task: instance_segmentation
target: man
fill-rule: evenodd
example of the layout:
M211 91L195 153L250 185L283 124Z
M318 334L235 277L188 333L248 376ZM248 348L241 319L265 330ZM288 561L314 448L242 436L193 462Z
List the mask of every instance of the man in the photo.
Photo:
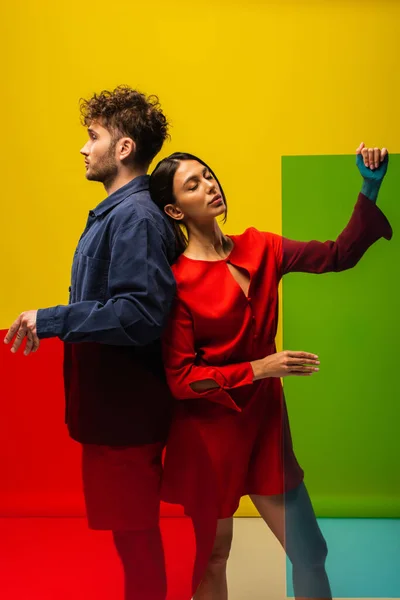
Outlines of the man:
M58 337L65 342L64 371L66 402L66 421L71 437L83 445L83 483L89 526L94 529L110 529L124 567L126 600L164 600L166 593L164 563L159 524L161 454L169 426L171 402L163 374L159 338L169 312L175 290L174 279L169 265L175 254L175 237L167 220L151 200L147 173L150 163L161 148L168 134L168 123L155 96L148 97L126 86L121 86L110 92L104 91L81 103L82 123L88 128L89 140L80 152L85 158L87 180L103 182L108 197L91 211L74 255L69 304L21 313L8 332L4 343L13 343L11 351L17 352L26 338L25 355L38 350L41 338Z

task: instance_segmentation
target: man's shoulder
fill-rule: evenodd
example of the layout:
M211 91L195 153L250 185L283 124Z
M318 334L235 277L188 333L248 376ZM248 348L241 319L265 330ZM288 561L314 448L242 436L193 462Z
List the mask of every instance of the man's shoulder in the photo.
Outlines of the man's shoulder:
M166 218L152 200L148 190L143 190L127 197L113 210L114 218L122 224L128 220L132 223L138 221L147 220L159 224L165 225L166 221Z
M112 227L113 235L118 235L118 231L125 231L130 228L133 236L137 232L144 227L149 227L153 235L159 236L166 248L172 262L175 251L175 237L173 229L166 216L160 210L152 200L150 194L147 190L143 190L125 198L112 212Z

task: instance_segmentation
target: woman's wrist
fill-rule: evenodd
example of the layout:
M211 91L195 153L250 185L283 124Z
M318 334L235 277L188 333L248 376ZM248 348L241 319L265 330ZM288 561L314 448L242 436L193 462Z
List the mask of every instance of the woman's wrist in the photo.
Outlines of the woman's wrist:
M261 359L250 362L253 372L253 381L256 381L268 377L268 369L267 367L265 358Z
M369 179L364 179L361 191L361 193L373 202L376 202L382 181Z

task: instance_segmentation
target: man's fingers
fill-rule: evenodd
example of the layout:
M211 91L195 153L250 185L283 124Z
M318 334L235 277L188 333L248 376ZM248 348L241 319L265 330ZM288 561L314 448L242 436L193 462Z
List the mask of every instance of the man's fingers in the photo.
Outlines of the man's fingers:
M36 352L39 348L40 344L40 339L36 336L38 335L34 335L33 338L33 345L32 352Z
M388 152L387 148L383 148L381 152L381 156L380 159L382 163L388 154Z
M40 344L40 339L35 335L33 339L33 347L32 352L36 352L39 348Z
M32 350L34 346L34 341L32 336L28 333L27 336L27 340L25 348L24 353L25 356L29 355L29 354Z
M18 332L11 350L12 353L16 353L18 350L23 340L26 335L27 331L26 329L20 328Z
M12 325L8 331L4 339L4 343L8 344L9 343L10 343L20 326L21 322L21 318L19 317Z
M28 330L27 335L27 340L24 352L25 357L26 356L37 351L39 347L40 343L38 336L29 331Z

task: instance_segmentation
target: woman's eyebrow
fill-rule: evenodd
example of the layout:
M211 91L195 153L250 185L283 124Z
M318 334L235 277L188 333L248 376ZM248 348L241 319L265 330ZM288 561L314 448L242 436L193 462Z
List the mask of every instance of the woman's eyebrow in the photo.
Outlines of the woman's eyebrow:
M183 185L186 185L189 181L193 180L197 180L198 176L196 175L191 175L185 180ZM203 177L204 175L210 170L206 167L205 166L202 172Z
M185 180L183 185L186 185L189 181L194 180L198 179L197 178L197 175L191 175Z

